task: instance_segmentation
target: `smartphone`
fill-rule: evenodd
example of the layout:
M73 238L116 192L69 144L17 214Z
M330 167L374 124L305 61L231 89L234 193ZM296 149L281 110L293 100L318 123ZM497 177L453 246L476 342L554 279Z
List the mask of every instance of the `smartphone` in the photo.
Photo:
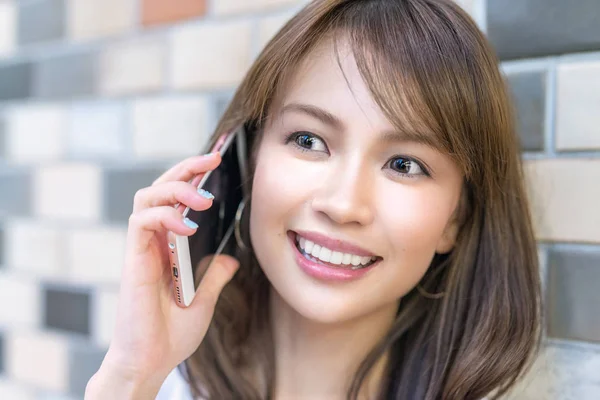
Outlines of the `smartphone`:
M168 232L168 247L175 299L178 305L185 308L191 304L203 274L217 254L227 254L235 256L236 246L234 234L236 213L247 192L247 157L246 132L243 125L231 132L220 135L210 147L210 152L221 152L222 161L217 168L195 177L190 182L198 188L203 188L214 195L213 204L207 211L196 211L185 206L182 215L197 223L199 227L194 234L188 237ZM177 203L175 207L181 210L183 206Z

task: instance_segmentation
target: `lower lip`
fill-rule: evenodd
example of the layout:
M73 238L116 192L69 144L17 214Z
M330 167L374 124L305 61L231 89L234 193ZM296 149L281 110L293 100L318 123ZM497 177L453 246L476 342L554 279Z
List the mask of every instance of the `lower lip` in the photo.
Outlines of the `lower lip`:
M289 232L288 236L295 255L296 261L302 270L309 276L325 281L349 281L359 279L369 272L378 262L376 262L367 267L354 270L349 268L337 267L332 267L314 262L306 258L299 250L296 244L296 234L292 232Z

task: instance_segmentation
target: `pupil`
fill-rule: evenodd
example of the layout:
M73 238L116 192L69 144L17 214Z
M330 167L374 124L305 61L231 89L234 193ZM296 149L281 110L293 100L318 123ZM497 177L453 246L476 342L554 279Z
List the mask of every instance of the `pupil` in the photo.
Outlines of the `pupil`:
M397 169L403 171L401 172L405 172L409 170L410 168L410 160L401 159L397 159L394 164Z
M299 137L300 143L302 146L309 147L312 145L313 140L310 136L306 135L303 135Z

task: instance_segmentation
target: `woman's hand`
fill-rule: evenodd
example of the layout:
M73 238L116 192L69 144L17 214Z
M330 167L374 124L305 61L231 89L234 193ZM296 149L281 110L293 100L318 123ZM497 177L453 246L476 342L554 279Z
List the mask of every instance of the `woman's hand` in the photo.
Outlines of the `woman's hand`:
M220 155L216 153L187 159L166 172L149 187L140 190L135 194L133 212L129 219L125 266L122 274L116 328L107 354L99 372L110 370L105 376L119 375L129 382L152 382L159 387L171 370L188 357L198 348L206 333L214 312L214 308L221 291L237 270L239 263L233 258L226 256L218 256L205 274L191 305L187 308L178 307L174 299L170 264L168 254L167 231L188 236L196 231L186 224L179 209L173 207L177 202L198 211L207 210L213 201L199 194L189 180L217 167L221 160Z

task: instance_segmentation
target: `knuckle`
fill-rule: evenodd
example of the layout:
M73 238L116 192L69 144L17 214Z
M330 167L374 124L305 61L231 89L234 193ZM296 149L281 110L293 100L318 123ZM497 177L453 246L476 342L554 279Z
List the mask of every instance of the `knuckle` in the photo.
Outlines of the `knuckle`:
M141 204L146 194L147 189L146 188L142 188L142 189L137 190L135 194L134 195L134 202L133 200L134 206Z

